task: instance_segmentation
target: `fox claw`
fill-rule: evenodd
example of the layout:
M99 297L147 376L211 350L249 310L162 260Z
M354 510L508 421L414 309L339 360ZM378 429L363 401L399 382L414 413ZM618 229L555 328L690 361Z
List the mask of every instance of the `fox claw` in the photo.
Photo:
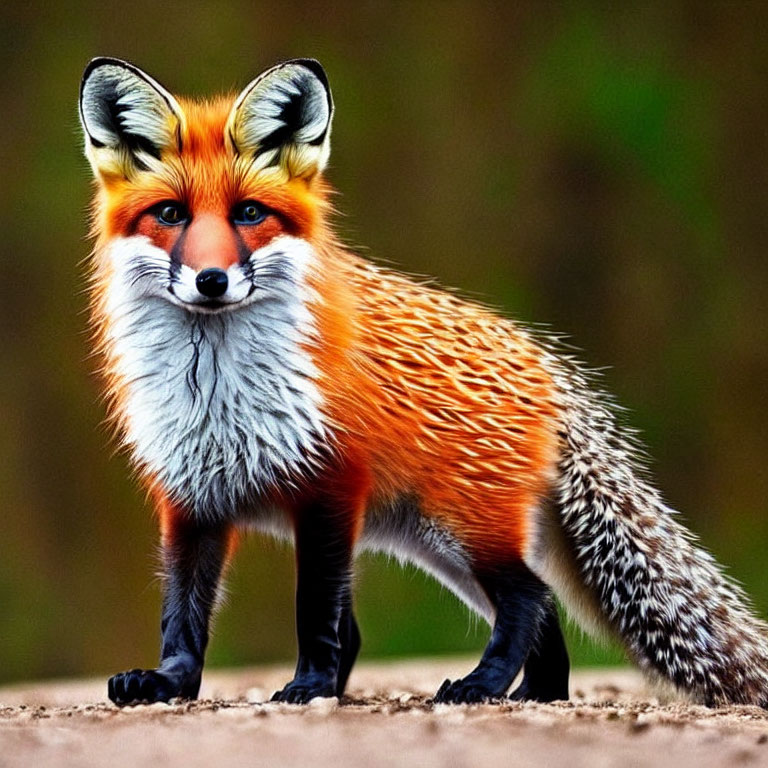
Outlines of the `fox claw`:
M121 706L142 703L167 702L172 698L181 695L181 691L166 677L155 670L145 670L135 669L112 676L108 682L108 696L116 705Z

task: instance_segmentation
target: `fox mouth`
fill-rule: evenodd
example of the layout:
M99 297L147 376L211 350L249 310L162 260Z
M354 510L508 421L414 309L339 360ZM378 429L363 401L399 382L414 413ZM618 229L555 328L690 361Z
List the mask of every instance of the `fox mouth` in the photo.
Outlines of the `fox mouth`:
M215 311L223 308L227 306L227 304L218 300L212 299L201 302L200 306L205 309ZM239 302L235 302L235 304L239 304Z
M238 297L228 297L225 293L222 297L212 298L201 295L190 298L181 297L172 283L168 286L167 291L173 303L189 311L205 314L212 314L236 310L248 304L256 289L256 285L250 284L245 295Z

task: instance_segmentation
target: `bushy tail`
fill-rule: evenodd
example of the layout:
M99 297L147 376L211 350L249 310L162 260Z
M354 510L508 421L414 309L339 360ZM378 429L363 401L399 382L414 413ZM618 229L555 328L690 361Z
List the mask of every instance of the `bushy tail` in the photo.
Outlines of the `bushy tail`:
M564 398L563 447L556 504L565 538L575 560L577 570L604 615L642 669L669 681L706 705L753 704L768 708L768 627L754 616L745 593L723 573L710 555L694 545L694 537L678 521L645 478L632 439L617 425L613 408L604 396L590 392L584 376L577 370L559 369L556 381Z

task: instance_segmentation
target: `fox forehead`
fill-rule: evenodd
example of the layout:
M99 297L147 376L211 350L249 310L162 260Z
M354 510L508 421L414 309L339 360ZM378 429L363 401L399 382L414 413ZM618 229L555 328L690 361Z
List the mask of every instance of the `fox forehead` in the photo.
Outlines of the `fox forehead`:
M164 200L181 200L194 214L211 212L225 217L237 202L248 199L255 199L280 212L294 224L296 231L311 235L327 196L321 181L310 185L301 180L284 179L254 167L249 159L238 154L227 134L227 121L236 97L231 94L205 100L178 98L185 119L180 123L178 148L168 148L162 154L159 166L129 178L117 179L103 188L96 207L102 211L101 232L108 237L127 233L142 212Z
M231 143L226 140L226 122L235 99L233 95L202 102L185 99L178 100L183 111L184 119L179 127L179 150L166 150L162 157L164 167L160 175L167 176L173 193L170 197L183 200L189 208L198 211L226 212L242 193L239 186L245 174L237 167L242 164Z
M232 143L226 141L226 124L235 100L235 94L217 96L212 99L200 100L185 98L178 98L185 119L180 127L182 143L182 151L192 157L216 157L227 150L234 154Z

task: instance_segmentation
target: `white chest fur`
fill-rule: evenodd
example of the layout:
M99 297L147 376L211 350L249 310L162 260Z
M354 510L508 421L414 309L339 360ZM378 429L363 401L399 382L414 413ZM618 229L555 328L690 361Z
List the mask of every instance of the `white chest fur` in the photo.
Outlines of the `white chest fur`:
M143 238L127 238L114 243L109 254L115 271L109 285L106 306L109 322L107 340L110 368L123 395L121 419L125 440L139 466L156 478L167 492L201 519L237 515L261 493L276 483L289 482L307 471L324 433L320 409L321 399L315 381L317 373L303 345L312 333L312 318L306 307L302 277L308 246L300 241L290 241L268 255L285 260L276 274L272 257L269 279L260 284L258 272L254 276L254 300L239 309L213 314L194 313L169 301L162 293L167 290L166 257Z

